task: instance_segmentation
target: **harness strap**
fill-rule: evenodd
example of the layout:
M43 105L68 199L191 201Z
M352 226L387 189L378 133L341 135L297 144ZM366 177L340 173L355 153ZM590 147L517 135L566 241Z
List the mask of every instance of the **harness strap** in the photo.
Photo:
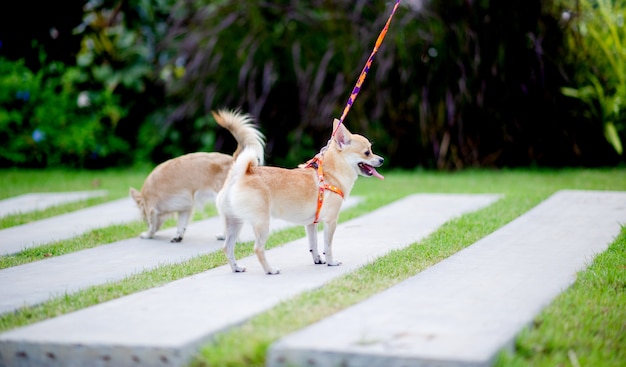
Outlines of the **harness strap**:
M318 179L318 193L317 206L314 223L316 225L319 221L319 217L324 200L324 192L328 190L333 192L344 198L343 192L336 186L325 183L322 166L322 161L321 157L316 156L308 162L305 167L307 168L311 167L317 169Z

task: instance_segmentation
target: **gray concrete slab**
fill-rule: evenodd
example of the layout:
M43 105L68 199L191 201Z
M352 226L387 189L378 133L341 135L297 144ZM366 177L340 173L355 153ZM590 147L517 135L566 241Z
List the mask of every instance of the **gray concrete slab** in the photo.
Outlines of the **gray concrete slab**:
M218 217L191 223L182 243L171 243L170 239L175 235L176 227L158 232L153 240L133 238L32 263L0 270L0 314L13 311L25 305L34 305L45 301L53 297L72 293L87 287L123 279L127 276L164 265L180 262L221 249L223 242L216 240L216 234L223 233L222 222ZM280 220L273 220L271 224L271 232L293 226L294 224ZM250 227L246 225L240 235L240 242L252 241L255 237ZM342 210L353 207L363 200L359 197L349 197L342 206Z
M129 198L124 198L69 213L5 229L0 230L0 256L19 252L25 249L77 236L91 230L111 225L125 223L136 220L140 220L140 215L135 203Z
M573 283L577 272L585 268L597 254L605 250L620 232L620 226L626 222L626 192L599 192L563 191L555 194L524 215L462 251L400 284L365 301L278 341L269 350L267 362L269 367L314 365L319 366L489 366L499 350L508 345L519 331L562 291Z
M50 207L77 201L88 200L86 199L107 195L107 190L94 190L92 191L60 192L46 193L30 193L11 198L0 200L0 218L6 216L15 214L24 213L46 209Z
M246 273L232 273L228 265L217 268L155 288L42 322L0 334L0 366L82 366L87 365L110 366L145 366L152 365L175 366L184 365L198 350L199 346L211 339L214 335L305 291L320 287L329 281L354 270L395 249L402 248L422 239L450 219L492 204L498 197L494 195L414 195L339 225L335 237L335 255L344 262L342 266L334 267L314 265L308 252L307 242L304 238L267 251L269 262L282 269L281 275L271 276L265 275L255 257L242 258L239 263L249 268Z

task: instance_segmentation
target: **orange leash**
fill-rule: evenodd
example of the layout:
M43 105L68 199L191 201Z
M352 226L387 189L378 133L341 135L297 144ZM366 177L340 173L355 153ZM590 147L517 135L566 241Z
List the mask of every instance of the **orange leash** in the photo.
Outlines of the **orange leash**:
M383 29L377 39L374 48L369 57L351 93L337 125L332 134L326 146L313 158L306 163L305 167L312 167L317 169L319 185L318 193L317 208L314 223L318 223L320 213L324 199L324 192L327 190L334 192L344 198L343 192L335 186L326 184L323 177L322 162L322 155L329 145L332 139L343 122L359 92L373 61L374 57L383 41L385 37L392 19L399 5L400 0L396 0L395 4Z
M386 35L391 21L399 5L400 0L396 0L393 8L383 29L379 35L377 39L374 47L357 81L355 86L352 91L350 96L340 118L336 129L334 130L332 135L334 136L338 128L342 124L359 92L373 61L376 54Z

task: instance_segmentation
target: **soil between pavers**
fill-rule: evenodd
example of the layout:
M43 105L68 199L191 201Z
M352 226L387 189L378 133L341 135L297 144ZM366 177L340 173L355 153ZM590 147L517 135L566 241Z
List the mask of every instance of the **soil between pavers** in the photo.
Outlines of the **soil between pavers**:
M220 250L224 242L216 240L216 234L223 233L222 222L217 216L203 221L192 222L186 232L184 239L181 243L171 243L170 240L176 232L176 227L157 232L155 238L150 240L138 238L132 238L40 261L0 270L0 314L13 311L23 306L41 303L53 297L71 293L87 287L122 279L133 274L167 264L179 263L197 256ZM245 225L239 238L240 242L251 241L255 238L250 227ZM279 220L274 220L270 223L272 232L293 226L293 224ZM363 200L359 197L348 197L342 206L342 210L353 207Z
M101 365L106 366L144 366L153 365L176 366L184 365L197 351L200 346L216 334L303 292L317 288L329 281L354 270L395 249L403 248L424 238L450 219L489 205L498 199L498 195L444 195L416 194L339 225L335 237L334 245L336 257L343 261L343 265L336 267L313 265L305 238L268 251L268 260L283 271L279 276L269 276L264 274L255 257L242 258L238 264L249 267L246 273L234 274L227 265L155 288L22 328L0 334L0 364L8 366L38 365L61 366Z
M514 339L515 335L561 292L571 285L576 278L576 273L589 265L595 255L605 250L619 233L626 220L626 192L560 191L544 201L527 213L456 254L409 279L371 298L278 341L269 349L267 366L273 367L315 365L320 366L464 366L489 366L499 351Z

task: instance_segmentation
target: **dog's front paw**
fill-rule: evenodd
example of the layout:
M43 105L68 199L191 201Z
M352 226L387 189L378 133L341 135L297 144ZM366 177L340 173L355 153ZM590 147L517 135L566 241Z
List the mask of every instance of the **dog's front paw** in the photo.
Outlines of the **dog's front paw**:
M244 272L246 271L246 267L241 267L237 265L234 265L233 270L233 272L238 273Z
M316 264L323 264L327 263L321 258L322 257L318 255L318 256L313 259L315 265Z
M268 275L275 275L280 274L280 269L278 269L270 268L267 272Z
M217 240L222 241L226 239L224 238L226 238L224 234L217 234L216 237Z
M172 244L173 243L178 243L182 241L183 237L179 235L176 236L171 239Z
M342 262L337 260L330 260L332 261L328 261L327 265L330 266L338 266L342 265Z

